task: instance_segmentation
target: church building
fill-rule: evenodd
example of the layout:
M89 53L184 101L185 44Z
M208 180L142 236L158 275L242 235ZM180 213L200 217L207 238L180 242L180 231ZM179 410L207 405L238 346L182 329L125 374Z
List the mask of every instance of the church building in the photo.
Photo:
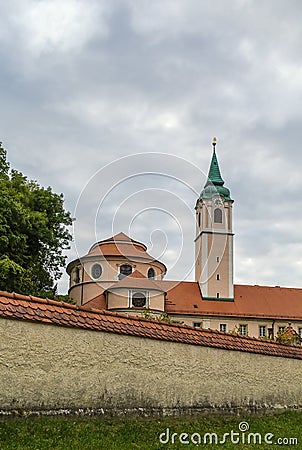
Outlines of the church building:
M86 255L68 263L67 270L70 280L69 296L76 301L77 305L112 311L125 314L164 317L198 328L206 328L256 337L273 339L290 325L293 331L302 337L302 289L261 286L255 285L234 285L233 268L233 244L232 215L233 199L222 178L216 153L216 140L214 137L212 158L206 183L196 203L195 274L195 281L164 280L167 270L165 265L148 254L146 246L121 232L114 236L96 243L90 249Z

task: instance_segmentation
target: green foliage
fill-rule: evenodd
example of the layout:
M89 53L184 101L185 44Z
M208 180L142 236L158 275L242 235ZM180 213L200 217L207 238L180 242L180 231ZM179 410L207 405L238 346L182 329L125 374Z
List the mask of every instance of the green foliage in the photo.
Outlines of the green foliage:
M146 319L151 320L157 320L157 316L153 315L150 310L147 309L142 312L142 316Z
M166 313L164 312L159 315L157 314L151 313L153 312L149 310L145 310L142 312L142 316L146 319L151 320L155 320L170 323L181 324L185 323L181 321L172 320L170 316Z
M54 298L55 300L66 303L72 304L76 304L75 300L74 300L68 295L55 295Z
M1 141L0 143L0 178L3 178L8 177L9 165L9 164L6 159L6 152L4 148L3 150L2 143Z
M301 339L296 334L292 334L288 332L288 328L287 328L282 332L278 332L277 334L276 341L283 344L288 345L300 345L301 343Z
M235 325L233 329L228 332L231 334L238 335L240 334L240 330L238 325Z
M72 299L69 295L65 295L57 294L56 291L56 287L53 289L48 291L44 291L39 294L39 297L42 298L46 299L51 299L61 302L72 304L76 304L75 300Z
M71 237L67 227L72 223L70 213L65 211L63 205L63 195L54 194L50 187L46 188L40 187L37 182L28 180L26 176L15 170L9 171L9 164L6 160L6 152L0 143L0 270L0 289L34 295L40 295L44 292L52 290L54 283L61 277L60 269L65 266L65 258L62 251L68 248Z
M301 411L291 411L277 415L238 417L232 417L212 415L196 417L181 418L169 417L148 419L108 417L52 417L4 419L0 420L0 450L103 450L140 450L215 448L246 450L246 449L301 448L302 437L301 418ZM216 433L220 438L226 433L239 432L239 423L245 420L249 425L249 430L244 434L246 443L249 433L261 433L262 443L251 444L242 443L242 433L236 435L240 437L240 442L236 444L232 443L229 436L226 443L221 445L197 445L192 443L185 445L179 442L180 433L188 433L189 437L194 433L204 434L209 433ZM296 438L299 445L272 445L264 442L264 436L268 433L274 435L273 444L275 444L278 438ZM159 436L169 428L171 433L177 433L174 445L170 442L164 445L159 442Z
M155 320L171 323L171 319L169 315L168 314L164 312L159 315L152 313L153 312L149 310L145 310L142 312L142 316L146 319L151 320Z

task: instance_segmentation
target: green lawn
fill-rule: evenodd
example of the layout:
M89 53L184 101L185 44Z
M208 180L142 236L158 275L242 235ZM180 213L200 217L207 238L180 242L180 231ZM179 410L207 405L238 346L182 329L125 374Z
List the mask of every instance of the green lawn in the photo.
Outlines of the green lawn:
M81 450L89 450L112 449L116 450L147 449L223 448L228 449L254 449L291 448L302 449L302 412L291 412L275 415L252 417L241 417L209 416L185 419L173 418L151 419L129 419L94 417L83 417L71 418L55 417L0 419L0 450L66 450L70 449ZM212 435L213 445L210 444L210 436L207 437L207 444L203 443L205 433L216 433L218 440L218 444L214 444L216 435ZM260 433L255 437L258 444L248 444L249 433ZM180 438L185 441L193 439L196 444L183 444L179 442L180 433L188 433ZM242 432L238 429L240 422L247 422L249 426L249 431L244 432L243 427L247 425L241 424ZM231 431L239 434L232 437L234 442L239 439L240 443L231 443ZM295 438L299 441L297 445L290 444L289 438ZM164 443L167 439L167 427L170 431L169 443ZM283 444L276 444L279 438L286 438ZM265 434L271 443L264 444ZM164 432L161 444L158 436ZM224 433L230 433L224 437L225 443L221 443ZM175 443L172 443L172 433L177 433L174 437ZM197 448L199 436L203 441ZM253 442L254 437L250 434L250 438ZM259 438L263 439L260 446Z

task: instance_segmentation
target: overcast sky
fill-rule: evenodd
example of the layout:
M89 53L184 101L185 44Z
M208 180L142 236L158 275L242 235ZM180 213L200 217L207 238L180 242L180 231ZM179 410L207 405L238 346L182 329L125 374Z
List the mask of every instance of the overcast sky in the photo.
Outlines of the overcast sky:
M193 279L191 271L194 261L194 205L205 181L212 153L211 144L213 136L218 136L217 152L222 175L234 201L235 261L235 283L278 285L302 287L302 153L300 149L302 142L302 9L300 0L11 0L0 2L0 33L1 79L0 136L12 166L44 186L50 185L55 192L64 194L66 208L76 217L73 248L67 252L68 261L86 253L94 242L121 231L147 244L150 251L168 266L168 278ZM60 283L60 292L67 292L67 276Z

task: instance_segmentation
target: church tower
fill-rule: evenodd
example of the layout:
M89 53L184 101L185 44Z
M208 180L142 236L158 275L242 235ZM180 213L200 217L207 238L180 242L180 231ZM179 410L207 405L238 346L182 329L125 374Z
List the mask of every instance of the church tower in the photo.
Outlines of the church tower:
M224 186L224 182L221 176L216 153L216 137L213 140L213 153L209 171L207 181L196 203L196 228L195 251L195 280L199 282L203 298L211 300L230 301L234 300L233 271L233 243L232 220L232 207L233 201L230 196L230 191Z

